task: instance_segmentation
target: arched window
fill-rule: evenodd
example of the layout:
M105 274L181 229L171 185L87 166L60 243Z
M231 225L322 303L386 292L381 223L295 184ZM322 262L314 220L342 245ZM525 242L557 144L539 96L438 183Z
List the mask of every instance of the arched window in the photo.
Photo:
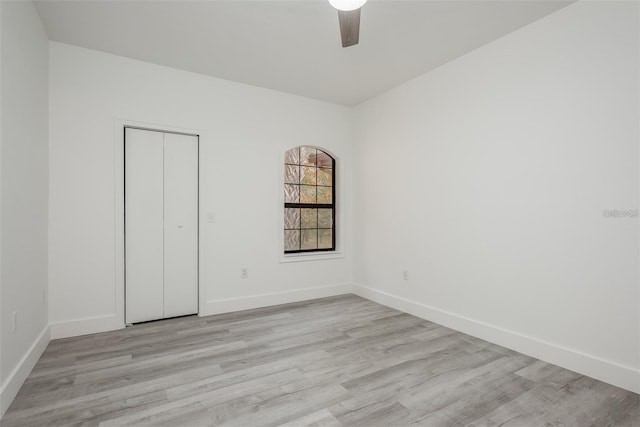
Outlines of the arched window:
M286 151L284 163L284 253L293 253L335 250L335 162L334 158L322 150L313 147L301 146Z

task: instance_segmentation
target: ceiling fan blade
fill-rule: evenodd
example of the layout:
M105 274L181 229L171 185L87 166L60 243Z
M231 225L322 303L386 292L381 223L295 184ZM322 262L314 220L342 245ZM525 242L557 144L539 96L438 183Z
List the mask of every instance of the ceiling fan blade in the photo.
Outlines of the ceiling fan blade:
M347 47L355 45L359 43L360 14L361 9L357 9L350 11L344 11L338 10L340 29L342 42L342 46Z

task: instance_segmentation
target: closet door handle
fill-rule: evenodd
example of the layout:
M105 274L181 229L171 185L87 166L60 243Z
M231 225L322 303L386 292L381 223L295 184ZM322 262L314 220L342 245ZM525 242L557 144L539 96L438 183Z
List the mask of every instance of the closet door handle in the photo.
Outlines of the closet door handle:
M182 224L178 224L177 226L180 230L181 228L182 230L183 226Z

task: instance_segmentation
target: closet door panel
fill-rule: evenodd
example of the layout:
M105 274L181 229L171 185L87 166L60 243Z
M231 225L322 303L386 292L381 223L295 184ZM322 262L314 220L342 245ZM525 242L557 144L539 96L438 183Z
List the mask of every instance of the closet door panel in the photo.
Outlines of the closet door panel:
M170 317L196 313L198 309L198 138L194 136L171 134L164 134L164 219L165 223L164 236L164 317Z
M164 313L163 274L163 133L153 132L126 128L125 141L125 276L126 298L126 323L134 323L162 318Z

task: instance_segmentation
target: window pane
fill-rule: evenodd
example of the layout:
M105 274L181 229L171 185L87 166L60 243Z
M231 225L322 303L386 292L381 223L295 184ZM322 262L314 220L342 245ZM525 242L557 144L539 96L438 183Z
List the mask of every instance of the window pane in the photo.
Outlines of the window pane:
M292 203L298 203L300 199L299 194L300 196L300 186L296 185L285 184L285 202Z
M285 165L285 176L284 181L285 183L298 184L299 182L299 166L291 165Z
M284 225L285 229L300 229L300 209L290 208L285 208L285 221Z
M300 147L296 147L296 148L289 150L285 153L285 163L288 164L298 165L300 163L299 158L300 160Z
M300 230L284 230L284 243L285 251L300 250Z
M301 228L305 229L312 228L317 228L317 209L301 209Z
M332 202L332 188L330 187L317 187L317 203L326 204L331 204Z
M327 249L332 247L332 230L330 229L322 229L318 230L318 248L323 249Z
M320 150L317 150L317 154L316 163L317 167L329 168L333 168L333 159L326 153Z
M317 184L320 185L328 186L332 186L332 169L318 169L317 172Z
M300 182L304 184L315 185L316 183L316 171L317 169L313 167L307 167L303 166L302 168L301 166L301 178Z
M332 228L332 217L333 209L318 209L318 227L321 228Z
M317 229L313 229L309 230L302 230L302 236L301 249L317 249Z
M300 147L300 164L302 165L315 166L316 160L316 155L317 149L310 147Z
M303 203L316 203L316 187L314 186L301 185L300 188L300 202Z

